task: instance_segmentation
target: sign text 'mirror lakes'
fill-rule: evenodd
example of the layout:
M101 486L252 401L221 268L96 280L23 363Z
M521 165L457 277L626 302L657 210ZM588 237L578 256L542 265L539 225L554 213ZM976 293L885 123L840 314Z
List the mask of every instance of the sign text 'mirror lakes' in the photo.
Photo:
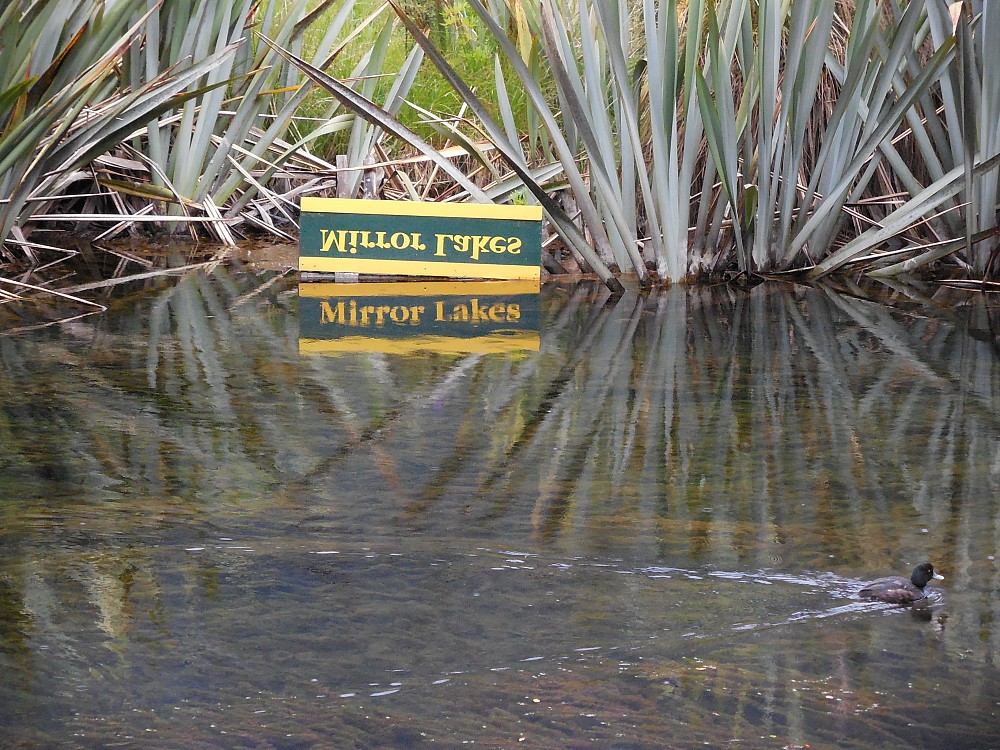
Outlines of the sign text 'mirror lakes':
M431 302L429 311L425 304L358 304L357 300L342 300L332 304L328 301L321 302L321 323L363 328L374 327L380 328L391 324L416 326L429 321L440 323L461 323L480 324L518 323L521 318L520 303L493 301L482 302L474 297L465 302L456 304L452 301L438 300Z
M396 232L350 229L321 229L321 252L336 252L344 254L357 254L358 250L409 250L421 252L431 250L434 257L441 258L454 257L454 253L461 253L475 261L488 254L502 254L519 255L522 247L522 238L510 236L436 233L428 246L420 232Z

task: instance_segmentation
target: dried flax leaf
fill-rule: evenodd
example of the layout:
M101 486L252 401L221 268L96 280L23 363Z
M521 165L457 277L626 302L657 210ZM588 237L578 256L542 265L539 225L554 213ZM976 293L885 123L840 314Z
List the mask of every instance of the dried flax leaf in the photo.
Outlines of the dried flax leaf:
M218 266L223 261L219 260L212 260L176 267L159 269L117 278L98 281L72 286L64 291L69 292L78 292L111 287L124 283L158 277L175 275L197 270L210 270Z
M99 308L100 311L106 311L107 308L99 303L95 302L69 294L72 291L80 291L80 289L56 290L45 287L34 285L8 278L0 277L0 284L10 284L22 288L45 294L50 294L76 303Z

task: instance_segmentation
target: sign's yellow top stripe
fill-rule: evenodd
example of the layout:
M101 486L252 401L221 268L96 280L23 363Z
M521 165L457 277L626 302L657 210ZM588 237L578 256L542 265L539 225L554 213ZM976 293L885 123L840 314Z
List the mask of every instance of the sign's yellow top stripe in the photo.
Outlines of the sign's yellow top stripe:
M303 197L301 201L301 211L315 213L331 213L456 218L521 220L526 221L539 221L543 218L541 206L427 202L368 200L354 199Z

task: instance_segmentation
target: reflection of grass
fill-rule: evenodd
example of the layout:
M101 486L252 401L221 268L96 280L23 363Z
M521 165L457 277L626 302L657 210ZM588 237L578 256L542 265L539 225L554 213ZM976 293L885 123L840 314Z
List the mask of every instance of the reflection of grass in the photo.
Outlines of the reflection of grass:
M494 59L499 47L464 0L428 4L407 0L400 4L439 46L462 77L495 113L498 106L494 76ZM400 113L400 120L423 137L433 142L438 136L436 130L423 122L427 119L420 109L445 118L459 116L463 102L432 64L424 63L408 98L414 106L404 106ZM382 26L381 22L372 25L350 42L327 72L342 80L350 79L357 63L371 48ZM413 40L398 28L393 37L374 99L382 103L413 45ZM326 92L315 92L306 102L298 114L305 118L322 118L329 110L332 101ZM347 137L344 132L320 138L317 152L328 158L342 151ZM322 17L306 32L303 56L309 60L328 23L327 17ZM379 7L379 0L362 0L355 6L348 28L358 25ZM525 98L521 88L512 86L509 92L514 112L520 115L520 131L525 132ZM392 9L386 8L384 17L389 19ZM331 18L336 11L335 7L326 14ZM506 76L509 82L517 77Z

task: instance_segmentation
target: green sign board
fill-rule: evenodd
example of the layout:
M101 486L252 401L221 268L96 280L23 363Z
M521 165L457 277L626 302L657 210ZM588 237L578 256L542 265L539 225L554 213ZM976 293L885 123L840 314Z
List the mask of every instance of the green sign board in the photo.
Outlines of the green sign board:
M304 283L299 285L299 350L303 354L357 352L406 353L420 351L451 353L534 351L539 349L540 314L537 282L517 281L364 283Z
M428 203L305 197L301 203L299 270L315 272L348 272L365 274L539 281L540 276L542 210L537 206L505 206L489 204Z

